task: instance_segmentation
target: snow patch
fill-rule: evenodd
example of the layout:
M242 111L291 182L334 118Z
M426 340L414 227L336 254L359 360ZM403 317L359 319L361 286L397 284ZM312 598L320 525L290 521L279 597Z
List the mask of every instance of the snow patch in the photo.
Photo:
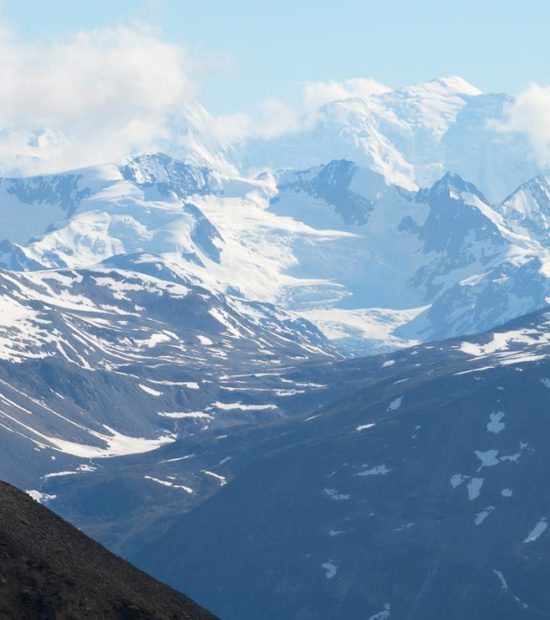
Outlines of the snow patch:
M169 480L165 480L159 479L145 474L144 479L149 480L166 487L182 490L189 494L193 494L193 490L189 487L184 485L180 485L176 484Z
M391 472L391 468L389 468L384 464L375 466L357 473L358 476L365 476L382 475L386 475Z
M475 454L481 462L478 471L479 471L485 467L492 467L497 465L501 462L498 457L498 450L491 449L484 452L476 450Z
M497 577L501 585L502 589L508 590L508 585L506 580L502 572L495 569L493 569L493 572Z
M324 563L320 566L325 570L325 575L327 579L331 579L335 577L337 573L337 567L332 561L328 561Z
M324 491L325 495L336 501L342 501L349 500L350 496L347 494L340 493L337 491L338 490L325 488Z
M168 418L175 419L203 419L212 420L213 416L203 412L158 412L157 415Z
M369 429L374 427L377 425L374 423L367 423L369 424L360 425L356 427L356 431L361 431Z
M39 435L48 441L60 451L70 455L82 458L99 458L116 457L144 453L156 450L162 446L174 442L176 438L174 435L168 435L162 436L156 439L150 439L126 436L105 425L104 426L108 434L101 433L89 430L90 434L107 445L104 448L63 440L56 438Z
M387 620L390 618L391 614L391 607L389 603L386 603L383 610L369 617L368 620Z
M398 410L401 406L403 401L403 397L399 397L390 402L390 403L387 408L388 413L389 412Z
M452 487L452 488L456 488L462 484L465 480L469 478L468 476L465 476L461 474L454 474L450 479L450 483Z
M251 411L272 410L276 410L277 406L273 404L258 404L250 405L244 404L240 402L230 403L225 403L217 401L210 405L210 408L216 408L222 410L238 410Z
M534 542L540 538L548 527L547 517L543 517L534 527L528 535L523 542L528 543Z
M505 425L502 421L505 415L504 412L494 412L490 414L490 420L487 426L487 430L492 433L497 434L501 432L505 429Z
M226 477L211 471L207 470L202 470L202 473L217 480L220 484L222 486L226 485L227 481Z
M163 395L163 392L158 391L154 389L142 384L138 384L141 389L148 394L152 396L158 397Z
M53 494L48 494L41 492L37 490L29 490L25 492L30 496L30 497L36 501L41 504L46 504L47 502L55 500L57 496Z
M494 506L488 506L487 508L480 512L475 516L475 525L478 526L482 524L495 508Z
M473 477L468 483L467 487L468 499L471 501L477 499L480 495L481 489L483 485L484 480L483 478Z

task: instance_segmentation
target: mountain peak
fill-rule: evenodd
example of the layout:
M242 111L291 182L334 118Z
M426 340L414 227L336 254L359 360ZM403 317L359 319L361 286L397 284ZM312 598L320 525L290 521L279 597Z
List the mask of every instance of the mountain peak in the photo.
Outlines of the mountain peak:
M433 184L431 189L432 191L449 190L455 190L464 191L467 186L472 185L467 182L459 175L451 171L447 171L440 179Z
M475 96L482 94L482 91L459 76L451 75L432 79L429 84L435 85L460 94Z
M520 234L526 234L546 243L550 229L550 175L541 174L529 180L522 185L499 205L498 210L510 223L513 229Z
M471 194L477 197L484 202L488 202L475 185L465 180L459 175L448 170L432 187L429 191L438 194L443 191L448 192L453 192L459 195L463 193Z
M213 171L206 167L193 165L174 158L163 153L145 153L126 160L120 167L120 171L124 179L128 180L142 186L157 185L161 193L167 195L171 191L180 199L191 193L211 193L215 184Z

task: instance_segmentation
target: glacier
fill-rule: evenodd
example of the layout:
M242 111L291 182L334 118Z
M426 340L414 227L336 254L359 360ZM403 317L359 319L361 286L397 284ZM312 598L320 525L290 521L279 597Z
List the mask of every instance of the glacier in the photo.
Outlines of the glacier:
M501 204L493 205L475 185L450 172L427 188L413 190L387 182L384 176L348 160L335 160L308 169L265 172L249 178L183 162L163 154L144 154L116 164L104 165L58 175L0 179L0 217L5 223L0 248L0 265L7 270L40 274L97 267L137 271L164 281L188 281L214 292L250 302L267 302L310 322L347 355L389 350L421 342L481 331L546 305L549 294L550 261L546 242L549 202L542 175L523 185ZM21 217L10 217L16 209Z

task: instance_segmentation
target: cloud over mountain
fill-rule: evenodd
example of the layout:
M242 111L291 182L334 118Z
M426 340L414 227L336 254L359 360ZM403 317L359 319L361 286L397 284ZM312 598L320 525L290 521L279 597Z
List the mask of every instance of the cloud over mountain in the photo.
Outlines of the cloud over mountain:
M507 111L507 121L502 127L502 131L515 132L525 135L529 141L540 166L545 167L550 164L550 85L541 85L535 83L518 95Z
M193 100L192 62L182 47L163 40L155 30L145 26L119 27L76 33L69 37L45 43L23 42L5 27L0 34L0 54L4 60L0 68L0 116L2 120L0 154L3 168L22 168L26 171L40 171L85 165L126 155L130 152L154 148L162 138L172 137L170 124Z

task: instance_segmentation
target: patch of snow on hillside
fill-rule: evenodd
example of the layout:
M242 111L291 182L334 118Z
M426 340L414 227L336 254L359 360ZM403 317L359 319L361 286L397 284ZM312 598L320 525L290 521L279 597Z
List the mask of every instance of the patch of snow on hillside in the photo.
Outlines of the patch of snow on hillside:
M349 500L350 498L349 494L338 493L340 492L336 491L338 490L325 488L324 491L325 495L336 501L342 501Z
M328 561L324 563L320 566L325 570L325 575L327 579L331 579L335 577L337 573L337 567L332 561Z
M231 403L224 403L217 400L208 407L223 410L234 410L253 411L272 410L276 410L277 406L273 404L252 404L250 405L239 402Z
M501 462L498 457L498 450L492 449L485 451L480 451L476 450L475 454L481 462L478 471L485 467L492 467L497 465Z
M357 473L358 476L367 476L386 475L392 471L384 464L381 465L375 466Z
M523 543L529 543L534 542L539 539L548 527L548 523L546 518L544 517L537 523L525 539Z
M360 425L356 427L356 431L361 431L369 429L374 427L377 425L374 423L367 423L369 424Z
M203 419L212 420L213 416L203 412L160 412L156 413L161 417L164 417L174 419L187 419L185 418L194 419Z
M30 496L30 497L36 501L41 504L45 504L56 499L57 497L56 495L43 493L43 492L35 490L29 490L25 492Z
M487 508L480 512L476 514L475 519L474 521L476 526L478 526L482 524L495 508L494 506L488 506Z
M163 392L154 389L148 386L142 384L138 384L141 389L146 393L152 396L158 397L163 395Z
M472 501L478 498L480 494L482 486L484 481L483 478L473 477L468 483L467 487L468 499Z
M126 436L105 425L106 434L90 430L88 433L106 445L104 448L63 440L37 433L42 439L46 440L58 450L67 454L83 458L97 458L116 457L134 454L140 454L156 450L162 446L175 441L174 435L165 435L155 439L150 439Z
M528 329L521 329L502 333L498 332L493 334L490 342L486 344L479 344L468 342L461 343L460 350L466 354L478 357L490 355L499 352L508 350L510 345L514 344L527 345L533 345L547 343L550 341L548 334L542 335L539 331Z
M389 412L398 410L401 406L403 401L403 397L399 397L391 401L387 408L388 413Z
M221 486L227 485L227 481L226 477L211 471L207 470L202 470L202 472L206 475L215 479L219 482Z
M187 486L183 485L179 485L172 482L173 481L159 479L145 474L144 479L150 480L154 482L163 486L176 489L180 489L184 491L189 494L193 494L193 489Z
M494 412L490 414L490 420L487 424L487 430L492 433L497 434L501 432L505 429L505 425L502 421L505 415L504 412Z
M391 607L389 603L386 603L383 610L369 617L368 620L389 620L389 619L391 615Z

